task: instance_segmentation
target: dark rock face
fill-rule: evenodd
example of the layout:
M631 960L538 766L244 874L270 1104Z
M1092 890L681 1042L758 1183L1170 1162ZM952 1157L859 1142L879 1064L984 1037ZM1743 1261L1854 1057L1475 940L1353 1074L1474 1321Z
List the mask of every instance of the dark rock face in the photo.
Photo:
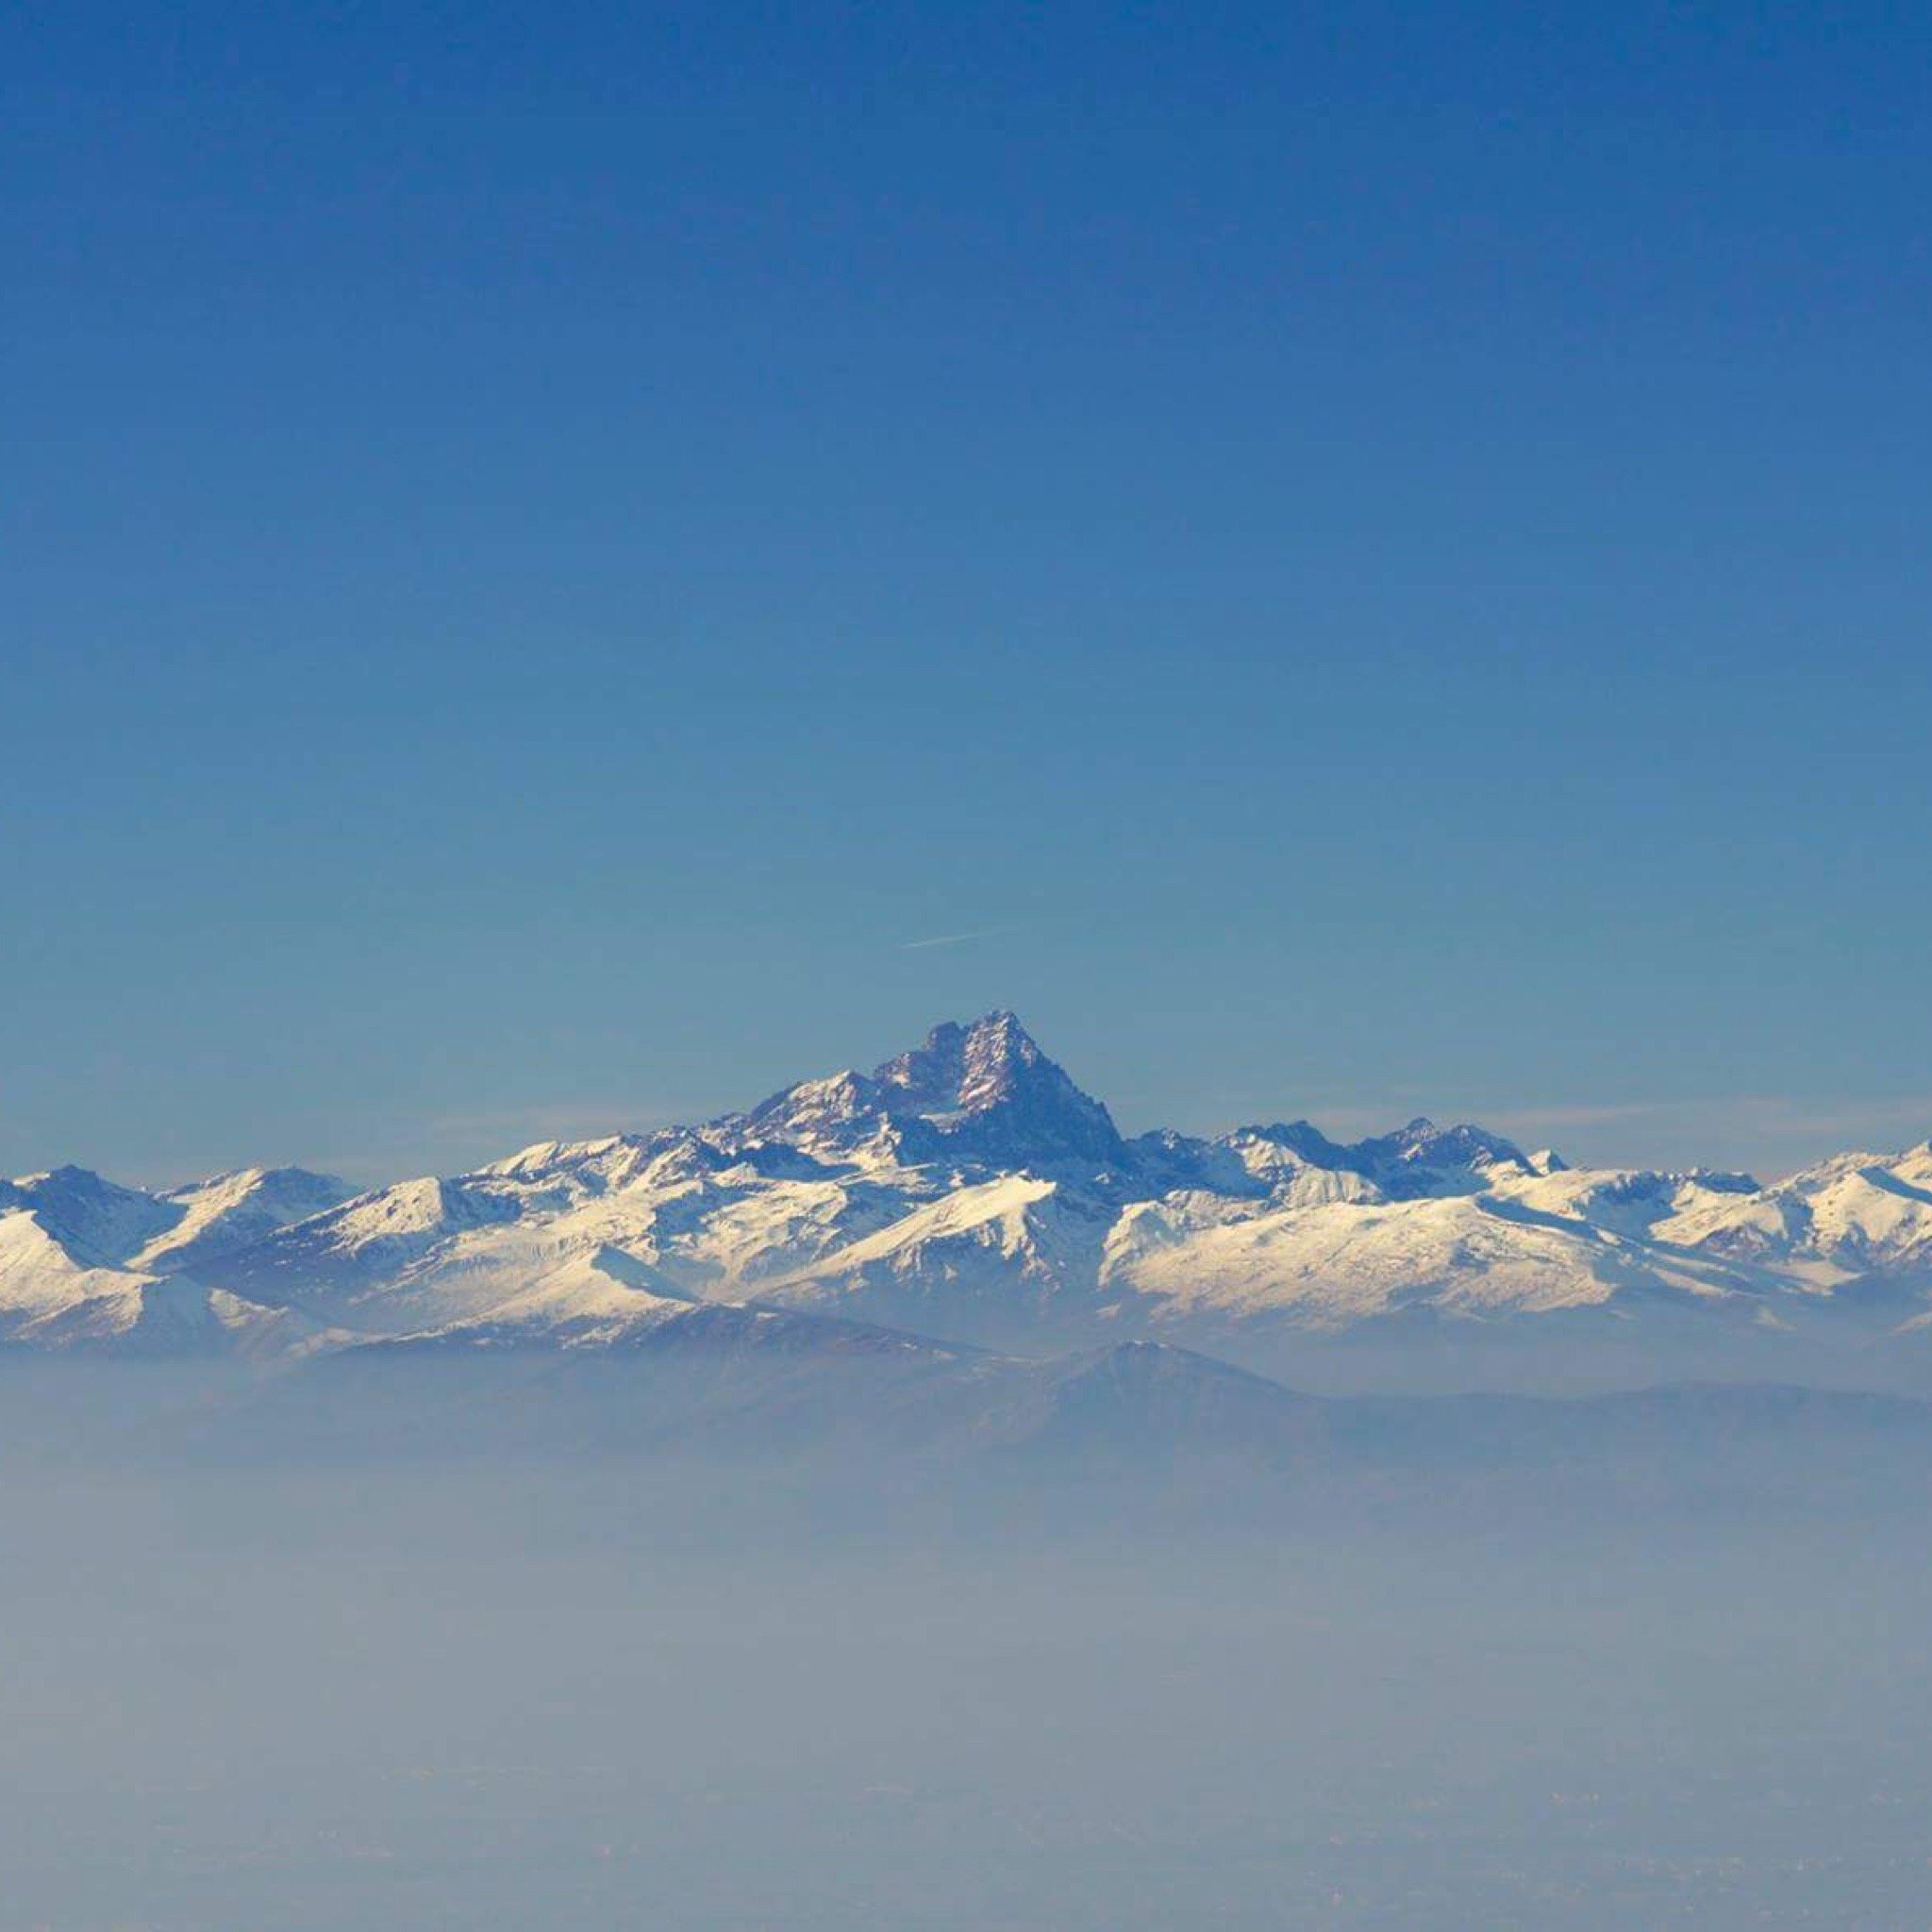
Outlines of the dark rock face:
M1124 1144L1105 1106L1082 1091L1039 1047L1012 1013L992 1012L968 1028L952 1022L935 1028L922 1047L882 1065L873 1076L895 1115L910 1109L932 1130L948 1149L965 1157L1003 1165L1069 1161L1106 1166L1124 1158Z
M1392 1134L1365 1140L1348 1150L1361 1172L1377 1181L1394 1198L1431 1190L1432 1184L1448 1175L1474 1175L1495 1166L1513 1167L1526 1174L1532 1171L1527 1158L1510 1141L1468 1124L1442 1127L1420 1116Z
M1040 1048L1012 1013L1000 1010L968 1025L948 1022L933 1029L923 1044L884 1063L869 1074L849 1072L786 1090L731 1124L751 1140L787 1140L855 1147L889 1135L910 1160L949 1160L1010 1168L1065 1164L1105 1169L1127 1158L1124 1143L1105 1106L1082 1091Z

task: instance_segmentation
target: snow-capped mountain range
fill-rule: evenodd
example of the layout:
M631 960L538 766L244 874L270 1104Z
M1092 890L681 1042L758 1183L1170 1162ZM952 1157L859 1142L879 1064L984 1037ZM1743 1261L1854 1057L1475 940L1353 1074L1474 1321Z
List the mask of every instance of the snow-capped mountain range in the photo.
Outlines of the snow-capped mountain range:
M365 1193L301 1170L245 1170L157 1195L72 1167L0 1184L0 1340L16 1344L302 1354L397 1338L612 1349L728 1305L762 1339L825 1340L883 1327L1028 1353L1142 1337L1178 1341L1282 1372L1343 1338L1556 1339L1580 1349L1640 1337L1692 1360L1767 1346L1795 1379L1816 1348L1932 1362L1932 1142L1891 1156L1844 1154L1768 1187L1742 1174L1576 1169L1475 1127L1415 1121L1392 1133L1343 1145L1304 1122L1244 1126L1210 1140L1160 1131L1130 1138L1042 1052L1009 1011L951 1024L868 1074L841 1071L707 1124L530 1148L458 1177L410 1179Z

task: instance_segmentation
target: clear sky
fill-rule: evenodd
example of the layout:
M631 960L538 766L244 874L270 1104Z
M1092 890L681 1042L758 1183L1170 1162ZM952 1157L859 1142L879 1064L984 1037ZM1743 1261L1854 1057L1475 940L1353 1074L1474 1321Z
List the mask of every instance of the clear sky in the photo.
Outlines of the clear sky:
M1337 1130L1469 1114L1590 1158L1758 1164L1932 1134L1932 14L1921 6L567 6L95 7L12 11L1 34L0 1173L72 1159L147 1180L267 1158L378 1175L457 1166L540 1137L717 1111L804 1074L883 1057L941 1018L1008 1004L1129 1128L1308 1114Z

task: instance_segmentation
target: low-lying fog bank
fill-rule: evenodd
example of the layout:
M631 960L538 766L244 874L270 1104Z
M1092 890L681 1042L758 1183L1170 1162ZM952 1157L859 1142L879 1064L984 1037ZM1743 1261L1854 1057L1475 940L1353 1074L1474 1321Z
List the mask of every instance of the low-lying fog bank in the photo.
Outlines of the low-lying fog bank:
M1591 1927L1922 1924L1932 1900L1923 1825L1932 1800L1932 1591L1921 1544L1854 1523L1538 1537L1436 1522L1161 1539L1093 1523L1062 1538L872 1524L808 1539L749 1510L709 1521L706 1499L603 1467L51 1474L0 1496L2 1927L66 1932L324 1932L365 1928L942 1928Z
M1932 1596L1924 1416L1913 1407L1762 1391L1668 1391L1612 1404L1318 1403L1167 1363L1147 1386L1134 1357L1091 1380L1027 1389L935 1420L830 1397L848 1428L741 1385L678 1410L669 1386L499 1359L291 1386L138 1365L0 1374L0 1932L267 1932L829 1928L1107 1932L1346 1928L1921 1927L1932 1912Z

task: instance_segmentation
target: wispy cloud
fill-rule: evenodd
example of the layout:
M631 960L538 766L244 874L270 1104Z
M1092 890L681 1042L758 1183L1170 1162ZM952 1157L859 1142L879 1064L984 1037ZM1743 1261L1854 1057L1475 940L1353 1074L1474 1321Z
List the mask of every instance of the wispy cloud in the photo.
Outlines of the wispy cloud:
M1883 1097L1867 1100L1831 1099L1810 1102L1786 1096L1757 1095L1590 1104L1562 1103L1495 1110L1491 1117L1506 1128L1537 1124L1561 1126L1612 1125L1631 1121L1733 1128L1775 1135L1853 1135L1876 1128L1895 1130L1932 1125L1932 1095Z
M899 950L923 950L954 946L995 936L1005 928L994 927L923 938L900 943Z
M1609 1164L1714 1165L1744 1168L1765 1178L1776 1177L1832 1154L1856 1149L1884 1154L1922 1141L1932 1128L1932 1096L1823 1097L1812 1100L1772 1094L1601 1103L1563 1103L1491 1110L1490 1123L1523 1144L1553 1143L1573 1158Z

